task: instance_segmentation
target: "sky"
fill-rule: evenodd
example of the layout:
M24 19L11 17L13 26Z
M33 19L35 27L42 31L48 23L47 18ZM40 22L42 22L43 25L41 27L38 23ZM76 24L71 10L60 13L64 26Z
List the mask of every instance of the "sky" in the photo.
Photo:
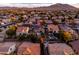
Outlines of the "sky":
M53 4L57 3L61 3L74 4L79 3L79 0L0 0L0 4L5 3L53 3Z
M30 6L30 7L33 7L34 6L34 7L37 7L38 6L39 7L39 6L48 6L52 4L56 4L56 3L70 4L74 6L77 6L73 4L77 4L79 6L78 3L79 3L79 0L0 0L0 6L18 6L18 7L23 7L24 6L24 7L27 6L28 7ZM19 3L28 3L28 4L19 4ZM42 3L42 4L39 4L39 3ZM16 3L18 3L17 5ZM30 4L29 3L30 3ZM32 3L32 4L31 4Z

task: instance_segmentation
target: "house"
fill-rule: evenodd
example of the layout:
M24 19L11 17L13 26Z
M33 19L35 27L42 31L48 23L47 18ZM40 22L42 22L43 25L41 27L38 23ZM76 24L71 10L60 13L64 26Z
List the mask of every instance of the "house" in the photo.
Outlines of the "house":
M59 32L59 28L58 25L50 24L48 26L48 30L51 31L51 29L54 33L54 30L57 34Z
M79 19L74 19L74 22L77 24L79 24Z
M38 20L42 18L39 16L34 16L34 18Z
M71 32L73 35L73 29L64 24L60 24L59 26L61 30Z
M5 31L4 29L1 33L0 31L0 42L3 42L5 38L6 34L5 35Z
M63 24L61 24L59 25L60 29L62 29L64 31L69 32L73 35L73 39L78 39L78 35L76 31L75 31L71 28Z
M52 20L45 20L45 23L48 24L52 24L53 23Z
M40 55L40 45L37 43L24 42L19 46L17 53L19 55Z
M16 49L16 44L13 42L3 42L5 43L0 43L0 54L3 55L9 55L15 51Z
M79 24L76 24L73 29L78 33L79 33Z
M57 23L62 23L62 19L55 19L54 21L59 22Z
M60 19L64 19L64 17L62 16L57 17Z
M45 18L47 20L50 18L46 15Z
M64 43L56 43L52 44L48 44L49 54L52 55L70 55L74 54L74 52L71 47L67 45Z
M68 19L68 16L65 15L64 18L67 19Z
M41 29L40 28L42 27L37 24L33 24L35 25L32 25L34 29L35 32L39 32Z
M52 17L52 19L57 19L57 16L53 16L55 17Z
M77 41L69 42L69 43L77 55L78 53L79 55L79 40L75 40Z
M35 18L30 18L30 20L29 18L30 22L36 22Z
M27 15L23 15L23 17L25 20L29 18L28 17Z
M79 13L77 17L79 20Z
M30 28L29 27L25 27L19 26L21 27L18 27L16 32L18 36L20 33L27 33L28 34Z

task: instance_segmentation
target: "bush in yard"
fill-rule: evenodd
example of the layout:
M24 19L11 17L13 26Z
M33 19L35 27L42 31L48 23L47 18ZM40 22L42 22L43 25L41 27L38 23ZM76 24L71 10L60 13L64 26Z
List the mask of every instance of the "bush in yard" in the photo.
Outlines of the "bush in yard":
M67 42L72 41L72 36L70 32L60 31L59 32L59 39L60 39Z
M21 34L18 36L17 37L18 41L29 41L34 43L38 43L39 41L38 37L33 33L29 33L31 34Z
M67 42L72 40L72 36L71 33L67 32L65 32L63 33L64 37L64 40Z
M2 32L2 29L0 29L0 32Z
M28 35L25 34L19 34L21 35L17 36L18 41L22 41L26 40L26 36Z
M6 32L7 36L12 38L12 37L16 35L16 31L12 30L7 30Z
M16 18L15 17L11 17L10 20L10 22L16 22Z
M23 18L20 14L18 21L18 22L22 22L23 20Z
M27 34L27 39L32 42L34 43L38 43L39 41L39 39L36 34L32 33L28 35Z
M63 40L64 39L63 34L63 32L65 31L61 30L59 32L59 39Z
M43 20L41 20L40 23L41 25L45 25L46 22Z
M11 37L16 36L16 31L17 27L15 26L10 26L8 30L6 32L7 36L13 38Z
M55 25L58 25L60 23L57 21L53 21L54 26Z
M9 30L11 30L16 31L17 29L17 27L13 25L11 25L10 27L9 25Z

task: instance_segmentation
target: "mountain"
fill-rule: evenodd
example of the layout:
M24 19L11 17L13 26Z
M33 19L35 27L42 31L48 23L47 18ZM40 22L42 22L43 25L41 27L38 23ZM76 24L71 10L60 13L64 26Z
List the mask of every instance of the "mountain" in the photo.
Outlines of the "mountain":
M50 6L40 7L34 9L40 10L38 9L43 10L71 10L69 11L73 10L77 10L77 8L71 5L67 4L62 4L58 3Z
M28 4L30 3L26 4L21 4L23 3L19 4L15 4L17 3L13 4L3 5L0 5L0 9L16 9L17 7L20 8L24 8L30 10L67 10L71 11L73 10L77 10L79 9L71 5L67 4L63 4L59 3L55 4ZM2 7L1 8L1 6L2 6Z
M75 7L78 8L79 8L79 3L71 5Z

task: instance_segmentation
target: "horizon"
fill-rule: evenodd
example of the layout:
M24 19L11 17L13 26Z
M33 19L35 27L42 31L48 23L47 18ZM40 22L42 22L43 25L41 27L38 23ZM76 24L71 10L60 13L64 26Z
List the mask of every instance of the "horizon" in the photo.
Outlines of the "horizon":
M55 4L51 3L0 3L0 7L25 7L30 8L37 7L50 6ZM79 8L79 4L78 3L76 4L68 4L74 6L75 7ZM68 3L54 3L57 4L66 4ZM29 7L29 6L30 6L31 7Z
M79 8L79 0L1 0L0 3L1 6L5 6L16 7L30 7L28 6L33 7L38 7L45 6L49 6L53 4L59 3L64 4L70 4L71 5ZM25 5L26 4L28 5ZM37 5L36 6L36 4L37 4Z

